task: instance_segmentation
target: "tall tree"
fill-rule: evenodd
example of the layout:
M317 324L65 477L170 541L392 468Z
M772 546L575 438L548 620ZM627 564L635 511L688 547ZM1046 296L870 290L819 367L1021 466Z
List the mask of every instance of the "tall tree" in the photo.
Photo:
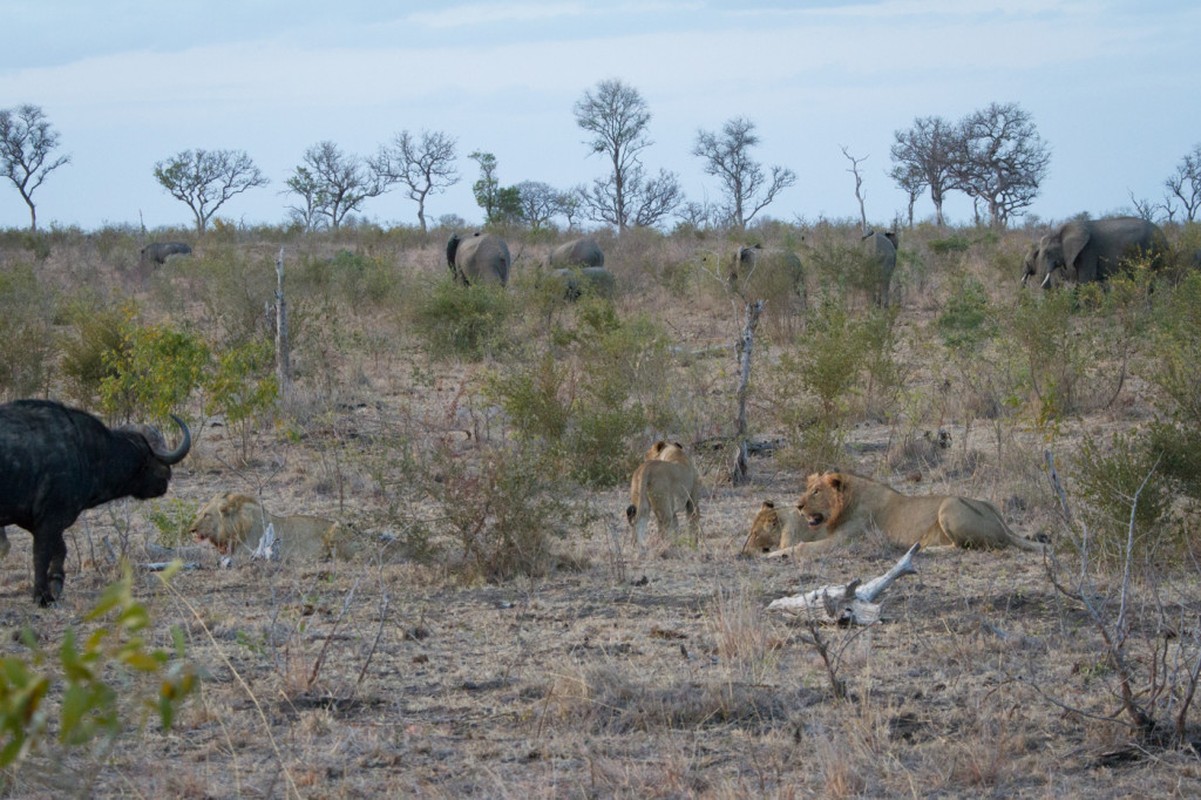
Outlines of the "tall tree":
M1030 115L1015 103L993 104L970 114L960 123L959 153L955 161L955 175L957 187L987 207L990 225L997 228L1005 228L1011 215L1032 204L1049 166L1050 152L1038 133Z
M493 153L474 151L468 157L476 161L480 168L480 177L471 188L478 205L485 211L485 224L491 225L504 224L520 218L521 214L520 193L516 187L502 187L497 177L498 161Z
M371 164L378 176L387 183L402 183L406 188L408 197L418 203L418 219L423 233L428 231L425 209L426 200L431 195L444 190L459 181L455 165L456 140L441 132L422 131L419 140L406 130L395 136L391 146L381 147L379 154Z
M1169 193L1169 202L1172 196L1177 199L1183 207L1187 221L1195 221L1201 208L1201 143L1188 152L1183 158L1172 175L1164 181Z
M792 170L779 166L772 166L768 175L760 164L752 159L749 151L760 143L753 122L741 117L728 120L724 125L720 134L699 130L692 153L703 160L705 173L718 178L727 201L724 211L731 224L742 231L758 212L771 203L779 192L795 184L796 176Z
M169 158L155 163L154 177L172 196L186 204L193 211L197 233L203 233L212 217L220 207L233 197L252 188L267 185L269 181L243 150L210 150L197 149L182 151Z
M894 165L888 175L910 196L910 222L912 226L912 208L914 200L921 191L928 187L935 210L935 224L945 226L943 206L946 193L955 188L955 159L960 150L958 128L939 116L915 118L912 129L894 131L894 141L890 153Z
M52 128L40 106L24 104L11 109L0 109L0 170L15 186L29 209L31 221L30 230L37 232L36 206L32 196L49 174L58 168L70 162L70 155L64 155L53 159L52 154L59 144L60 134Z
M296 168L287 182L290 191L306 199L306 207L311 209L310 215L315 222L324 218L333 229L338 229L348 214L361 208L363 202L384 192L384 183L361 157L343 153L333 142L326 140L307 148L303 158L304 163ZM301 209L292 206L294 216L301 217Z
M592 136L585 142L591 153L607 155L610 168L607 175L597 179L583 197L593 219L618 227L619 234L631 225L654 225L668 215L680 201L680 189L675 175L661 170L657 178L647 179L639 154L651 144L646 131L651 115L643 98L637 90L616 79L600 81L594 89L587 91L573 109L577 125Z

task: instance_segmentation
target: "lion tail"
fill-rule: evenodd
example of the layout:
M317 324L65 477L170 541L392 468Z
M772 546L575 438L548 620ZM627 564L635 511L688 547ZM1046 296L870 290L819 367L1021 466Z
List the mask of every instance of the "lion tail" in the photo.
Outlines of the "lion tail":
M630 525L634 524L637 514L637 505L631 504L627 507L626 512L627 520Z

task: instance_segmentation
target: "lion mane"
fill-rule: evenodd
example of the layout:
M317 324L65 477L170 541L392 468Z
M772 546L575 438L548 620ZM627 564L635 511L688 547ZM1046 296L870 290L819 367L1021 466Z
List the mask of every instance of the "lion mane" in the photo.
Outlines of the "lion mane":
M331 557L342 559L350 558L354 551L347 529L338 522L311 515L278 516L268 513L254 496L234 492L224 492L216 495L198 510L189 531L197 541L209 541L223 554L230 555L239 551L252 551L257 547L267 525L272 525L280 546L280 556L285 559L319 560Z
M700 476L681 444L659 440L647 452L644 461L635 471L631 479L631 501L625 513L640 547L645 545L650 516L653 514L661 534L673 534L677 528L677 514L683 510L688 516L690 530L695 543L699 537L700 506Z
M997 549L1012 546L1026 551L1043 552L1047 545L1020 537L1007 526L996 506L989 501L950 495L909 496L863 476L842 472L810 474L798 507L810 532L825 532L825 537L812 541L803 541L772 552L773 556L809 556L828 552L862 538L872 529L879 529L890 542L902 547L920 543L923 547L942 546L981 549Z

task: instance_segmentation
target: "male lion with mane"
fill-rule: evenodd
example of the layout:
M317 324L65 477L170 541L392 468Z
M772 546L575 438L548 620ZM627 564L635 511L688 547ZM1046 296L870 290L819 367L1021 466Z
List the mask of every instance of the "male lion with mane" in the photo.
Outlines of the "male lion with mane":
M631 480L631 502L627 509L627 520L633 528L639 547L645 546L650 514L654 514L661 534L674 533L677 528L677 513L682 510L687 513L693 541L699 541L699 510L700 476L681 444L659 440L648 450L644 461L635 471Z
M995 505L988 501L947 495L909 496L868 478L850 473L828 472L810 475L798 507L810 531L825 530L827 537L814 541L806 541L772 552L771 556L808 556L826 553L864 536L872 528L879 528L891 543L907 548L920 542L922 547L953 546L964 548L995 549L1012 546L1028 551L1045 552L1047 545L1020 537L1008 528Z
M334 556L340 559L349 559L353 554L353 549L346 529L340 523L319 517L307 515L277 516L267 512L255 497L243 493L225 492L216 495L198 511L189 531L199 541L209 540L222 554L231 555L236 551L251 552L256 549L268 523L273 526L282 559L320 560Z
M799 507L794 504L777 505L771 501L764 501L753 519L750 532L745 541L741 553L742 557L757 554L766 554L776 550L787 548L797 543L812 541L827 537L825 531L809 527Z

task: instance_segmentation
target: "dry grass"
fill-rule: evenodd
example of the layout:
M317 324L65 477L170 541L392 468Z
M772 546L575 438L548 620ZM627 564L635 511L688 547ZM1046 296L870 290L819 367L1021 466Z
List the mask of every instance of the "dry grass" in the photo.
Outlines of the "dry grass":
M1058 531L1057 503L1041 468L1044 446L1069 459L1083 429L1132 429L1149 414L1142 387L1131 382L1116 405L1040 428L1022 408L1000 402L1012 377L1000 359L959 365L940 353L931 327L949 280L930 265L981 276L995 303L1013 302L995 275L999 254L1023 249L1005 240L995 249L945 264L923 249L927 271L900 273L896 356L905 378L898 399L881 414L847 418L842 464L799 464L786 453L753 460L751 484L734 488L725 483L726 456L717 448L696 453L708 488L699 547L658 541L640 558L623 517L629 488L560 488L553 500L579 511L547 533L554 550L530 576L490 582L482 571L463 568L467 555L448 524L456 515L488 525L495 514L468 507L478 496L445 482L473 470L515 431L479 391L482 373L505 362L465 363L431 360L405 325L407 290L375 301L336 285L296 281L299 384L284 413L256 430L247 460L234 430L206 426L172 484L171 496L198 503L226 489L260 492L275 513L319 513L351 522L371 551L353 564L203 566L178 575L168 591L147 575L137 591L153 613L155 641L167 644L169 625L181 626L206 679L169 734L130 730L107 756L39 757L3 775L7 793L212 797L876 797L891 796L1180 797L1201 794L1201 762L1187 751L1130 752L1102 645L1079 605L1055 592L1037 555L1007 551L921 554L916 575L896 584L885 597L884 623L866 631L822 629L848 694L839 700L802 623L763 614L767 601L809 588L882 574L897 555L874 542L806 564L734 559L761 500L794 499L807 469L836 466L879 477L908 492L954 492L993 499L1021 534ZM677 346L678 430L646 432L697 442L725 433L734 413L733 343L741 313L705 282L704 258L727 248L722 241L666 238L640 232L608 248L607 261L619 279L618 314L654 313ZM86 514L69 535L67 596L57 608L38 611L29 601L29 539L10 528L14 552L0 567L0 624L7 633L29 624L44 643L60 642L115 573L101 540L120 541L134 558L157 534L144 503L126 502ZM47 279L71 291L85 281L222 334L249 321L214 317L212 303L180 301L180 292L205 290L188 272L207 248L144 279L122 266L131 248L114 247L109 262L81 243L66 242L43 268ZM1176 670L1195 641L1199 570L1160 564L1160 593L1138 608L1132 643L1142 650L1167 641ZM440 244L369 234L287 243L296 258L329 258L342 248L369 256L404 288L442 277ZM756 438L788 440L785 403L766 378L752 385L751 418ZM270 268L278 241L220 242L254 268ZM788 345L783 325L756 352L755 377L769 374ZM1157 603L1174 606L1175 640L1157 630ZM522 320L521 336L537 336L537 323ZM24 257L0 248L0 265ZM912 233L904 244L921 249L924 236ZM0 653L21 652L8 635ZM518 270L538 254L524 247ZM383 533L405 546L378 544Z

